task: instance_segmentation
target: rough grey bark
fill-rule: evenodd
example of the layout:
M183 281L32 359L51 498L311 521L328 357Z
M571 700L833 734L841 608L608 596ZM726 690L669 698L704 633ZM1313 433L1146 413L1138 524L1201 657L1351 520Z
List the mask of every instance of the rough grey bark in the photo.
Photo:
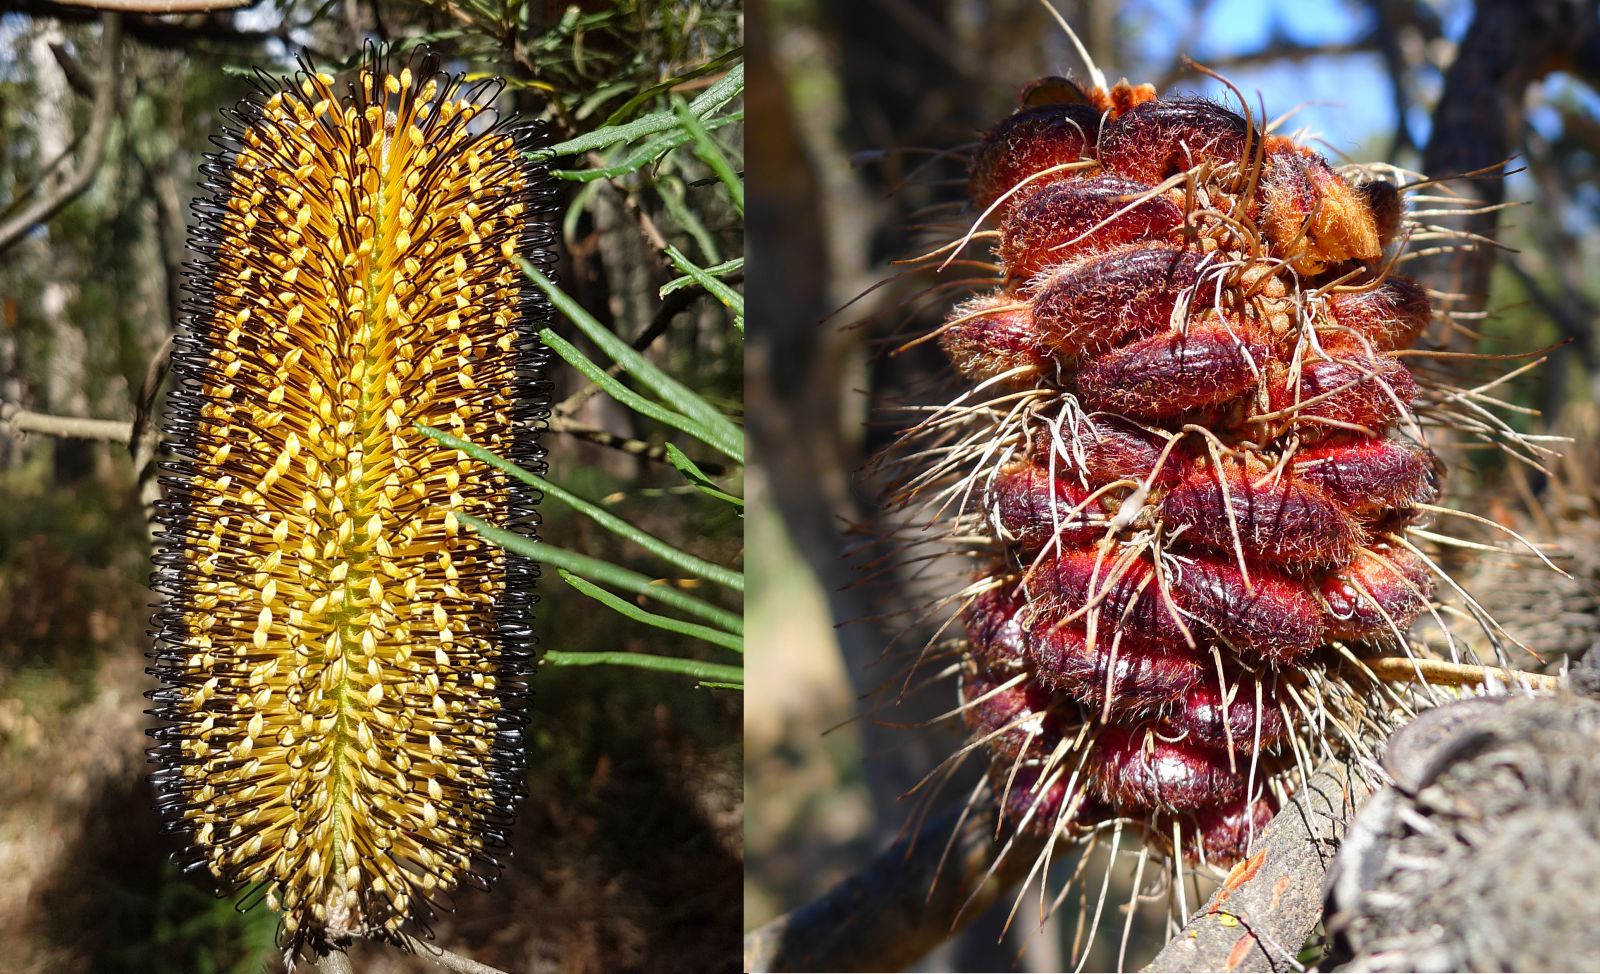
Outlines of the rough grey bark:
M1600 859L1600 702L1569 695L1553 699L1491 698L1465 701L1428 713L1392 738L1385 761L1396 781L1362 810L1330 876L1330 932L1345 955L1343 968L1351 971L1588 970L1600 954L1600 902L1593 894Z

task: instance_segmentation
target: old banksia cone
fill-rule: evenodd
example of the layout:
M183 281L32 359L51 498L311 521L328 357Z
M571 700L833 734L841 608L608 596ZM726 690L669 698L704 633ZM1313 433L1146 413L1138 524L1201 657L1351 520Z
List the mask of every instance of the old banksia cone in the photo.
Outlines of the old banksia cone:
M532 660L533 564L485 542L462 527L461 514L531 528L535 497L516 481L416 432L418 424L446 429L537 469L543 353L534 334L549 312L516 263L522 258L549 270L551 194L541 170L525 158L538 129L511 127L484 104L498 85L465 86L424 55L400 67L371 50L352 84L306 69L236 107L203 171L208 194L198 202L187 326L176 340L166 430L175 461L168 463L155 584L164 601L156 618L154 779L169 826L190 841L189 865L211 872L224 891L253 886L280 912L290 946L323 949L358 935L382 938L425 923L461 883L488 885L523 790L523 738Z
M916 538L934 537L963 558L960 579L944 601L960 609L959 636L920 658L953 661L972 753L988 754L990 792L1012 826L1082 842L1133 834L1174 867L1181 896L1184 868L1239 861L1260 829L1325 755L1366 755L1385 725L1433 698L1426 679L1385 685L1373 660L1426 661L1437 652L1407 632L1433 605L1435 566L1412 533L1435 508L1438 463L1422 437L1440 399L1404 363L1433 316L1425 289L1394 271L1406 245L1399 188L1364 171L1341 172L1318 154L1212 101L1159 98L1150 86L1081 89L1053 79L1029 87L1019 110L981 136L968 167L969 213L981 214L963 239L923 258L929 266L974 245L993 248L993 267L933 334L965 383L962 393L908 430L884 461Z

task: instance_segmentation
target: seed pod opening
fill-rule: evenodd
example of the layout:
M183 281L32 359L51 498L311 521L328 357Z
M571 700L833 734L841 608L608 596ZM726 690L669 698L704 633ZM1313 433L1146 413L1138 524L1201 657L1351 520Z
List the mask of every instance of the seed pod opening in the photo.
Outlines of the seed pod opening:
M166 429L175 460L166 463L154 586L164 599L155 619L153 780L168 827L189 839L185 868L209 870L223 893L255 886L282 915L287 946L322 951L355 935L392 939L409 925L421 931L454 888L493 880L523 787L523 737L533 656L534 564L484 541L461 522L469 514L530 533L536 493L415 431L418 424L447 429L538 471L544 464L537 436L548 407L538 330L551 313L516 261L551 269L553 191L541 167L527 161L541 126L514 126L486 107L500 83L465 84L423 53L401 66L371 47L353 82L341 84L309 66L276 84L260 75L255 96L233 108L203 171L186 324L175 342Z

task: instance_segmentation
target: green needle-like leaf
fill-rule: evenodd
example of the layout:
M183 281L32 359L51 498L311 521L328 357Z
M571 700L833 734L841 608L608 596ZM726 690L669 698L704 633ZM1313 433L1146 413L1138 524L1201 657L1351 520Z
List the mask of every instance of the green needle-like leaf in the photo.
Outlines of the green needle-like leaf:
M710 479L690 458L674 445L669 443L666 447L668 461L693 484L704 493L742 508L744 507L744 500L717 487Z
M461 451L547 493L593 520L603 528L638 545L686 572L740 592L744 591L744 579L741 573L710 562L676 548L596 505L535 474L525 470L485 449L448 433L418 424L417 431L447 446Z
M744 266L744 257L736 258L708 267L698 269L700 273L716 278L737 271L742 271ZM662 286L659 291L659 296L663 298L676 291L698 282L697 277L686 273L685 275L672 279Z
M742 58L743 53L742 48L728 51L708 62L638 92L611 115L604 124L608 126L617 124L640 105L658 95L671 90L687 81L706 75L722 68L732 60ZM698 112L703 115L715 110L720 104ZM740 86L738 90L742 90L742 62L734 69L741 72Z
M495 544L544 564L569 571L591 580L636 594L706 620L725 630L743 635L743 616L698 599L663 581L605 561L525 537L490 524L470 515L462 515L462 521Z
M626 142L677 127L681 124L679 115L674 111L652 113L628 124L602 128L529 154L533 159L542 160L572 155L621 142ZM742 93L744 78L743 63L730 69L727 75L688 104L688 111L697 118L709 115Z
M643 415L685 432L742 463L742 452L731 452L718 443L717 434L690 419L649 400L630 389L589 360L582 352L549 329L540 332L541 339L551 350L618 401Z
M743 653L743 641L738 635L646 611L567 571L558 569L559 576L577 591L598 601L620 614L653 627L689 636L738 653Z
M720 149L710 137L705 127L681 98L674 96L673 107L684 127L691 135L696 145L696 155L708 165L728 190L739 216L744 216L744 185Z
M709 293L725 306L734 312L734 324L743 333L744 300L743 295L697 266L675 247L668 245L664 251L675 266L701 285Z
M561 666L618 665L676 673L704 681L706 685L734 689L743 689L743 671L741 667L700 661L625 652L573 652L549 651L543 657L545 664Z
M608 356L670 407L701 424L715 435L705 442L743 463L743 433L739 427L702 398L651 363L627 343L608 330L574 300L558 288L536 267L524 260L518 260L524 271L550 299L558 311L575 325Z
M551 176L572 182L586 182L614 178L636 172L660 158L673 149L692 141L692 134L678 129L656 137L632 152L620 163L597 169L550 169ZM745 118L741 112L707 121L704 127L708 130L718 129L726 125L741 123Z

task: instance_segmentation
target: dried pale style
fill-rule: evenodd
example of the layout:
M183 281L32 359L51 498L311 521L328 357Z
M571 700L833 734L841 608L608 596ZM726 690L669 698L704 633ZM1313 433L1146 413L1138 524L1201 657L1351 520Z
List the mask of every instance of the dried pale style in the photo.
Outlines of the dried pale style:
M516 263L521 258L550 271L552 194L542 169L526 160L540 129L508 124L486 106L499 83L465 84L420 53L395 71L384 53L370 49L352 83L304 67L294 78L256 80L257 96L234 107L203 172L208 195L197 201L187 321L175 344L166 430L174 460L166 465L155 587L164 600L156 617L154 780L169 827L190 839L186 867L210 871L224 892L253 887L279 912L290 949L324 950L358 936L392 939L426 925L462 883L488 887L523 791L523 738L536 642L531 625L536 566L464 530L463 513L532 531L536 495L522 484L418 433L417 424L449 430L538 471L544 465L537 435L547 408L537 330L550 310Z
M1141 839L1140 874L1151 856L1165 863L1180 912L1190 869L1226 866L1248 855L1256 834L1322 760L1339 754L1373 768L1372 748L1390 726L1440 696L1423 676L1386 683L1373 659L1471 661L1465 648L1410 636L1413 621L1438 610L1433 533L1440 465L1426 443L1427 427L1457 425L1521 451L1527 447L1475 402L1472 424L1452 412L1472 397L1407 367L1409 351L1436 322L1426 291L1399 272L1414 225L1405 220L1403 196L1424 183L1384 167L1335 167L1310 149L1212 101L1159 98L1150 86L1080 87L1049 78L1025 89L1020 108L981 137L970 160L968 233L920 259L926 267L950 263L970 245L993 247L994 263L966 280L976 290L932 334L966 384L959 397L921 413L878 465L907 521L894 543L958 556L959 573L941 602L960 617L916 662L956 676L970 745L929 778L936 781L970 755L988 755L987 790L1015 828L1116 853L1129 837Z

